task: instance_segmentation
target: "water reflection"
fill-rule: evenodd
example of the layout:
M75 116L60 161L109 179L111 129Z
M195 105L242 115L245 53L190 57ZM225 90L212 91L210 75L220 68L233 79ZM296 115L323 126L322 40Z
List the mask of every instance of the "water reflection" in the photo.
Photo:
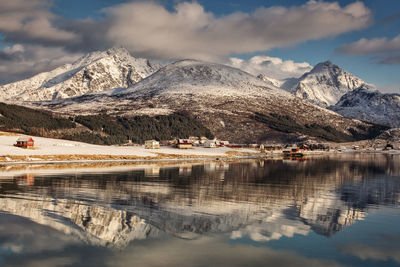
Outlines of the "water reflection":
M44 176L31 174L0 180L0 210L34 222L37 228L45 227L58 233L56 237L62 239L64 244L84 244L129 250L129 246L137 246L138 251L150 247L159 247L171 242L184 249L188 242L194 246L210 245L217 240L243 241L261 243L314 234L331 237L346 227L364 219L371 213L382 207L396 209L400 202L400 177L399 156L387 155L365 155L354 154L337 157L323 157L304 161L278 160L229 162L216 162L204 164L186 164L178 166L151 166L145 169L114 173ZM386 260L399 260L397 258L378 251L368 257L347 244L341 248L342 253L352 255L361 259ZM21 252L26 245L2 242L3 251ZM267 261L265 257L259 257L259 249L242 245L241 251L251 250L248 255L256 254L255 260ZM263 249L263 253L271 253L268 261L283 256L283 252L277 253ZM308 265L318 265L322 262L312 262L295 255L291 256ZM220 251L228 250L229 244L218 242ZM4 234L8 220L2 220L0 233ZM134 260L152 261L143 254ZM364 247L362 251L372 251L374 247ZM391 248L392 251L399 252L399 248ZM188 254L195 259L195 253ZM121 257L118 262L124 263ZM236 255L244 254L238 251Z

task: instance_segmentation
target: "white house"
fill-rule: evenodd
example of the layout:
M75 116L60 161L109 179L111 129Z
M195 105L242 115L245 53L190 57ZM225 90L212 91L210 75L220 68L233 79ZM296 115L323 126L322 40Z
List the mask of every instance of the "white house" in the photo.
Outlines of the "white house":
M146 140L145 143L145 149L159 149L160 147L160 145L158 141L154 140Z
M206 140L204 143L204 147L207 148L216 148L217 146L215 141L211 140Z

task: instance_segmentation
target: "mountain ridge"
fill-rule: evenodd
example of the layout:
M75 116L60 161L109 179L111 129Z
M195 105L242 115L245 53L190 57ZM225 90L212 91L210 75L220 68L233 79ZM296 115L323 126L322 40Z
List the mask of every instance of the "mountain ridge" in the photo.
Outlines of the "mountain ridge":
M105 51L99 51L90 53L70 64L66 64L51 71L38 74L30 78L20 81L0 86L0 100L10 102L21 101L35 101L52 100L62 98L67 98L82 95L88 93L99 92L113 88L120 87L126 87L139 81L159 69L161 65L157 63L152 63L148 59L132 57L128 51L122 47L115 47Z
M365 121L372 123L386 125L395 128L400 128L400 94L387 94L381 93L377 90L373 91L362 86L343 95L337 104L329 107L328 108L344 116Z

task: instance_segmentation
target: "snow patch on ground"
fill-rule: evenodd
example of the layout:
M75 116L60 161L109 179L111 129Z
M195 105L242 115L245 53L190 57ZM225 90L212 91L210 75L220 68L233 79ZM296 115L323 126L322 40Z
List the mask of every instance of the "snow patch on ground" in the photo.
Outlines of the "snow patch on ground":
M228 152L235 152L254 153L254 150L246 149L216 148L212 148L196 147L192 149L186 149L184 150L171 147L165 147L163 146L159 149L145 149L144 146L113 146L95 145L79 142L57 139L34 137L35 145L35 149L24 149L13 146L18 138L18 136L0 136L0 156L28 156L51 155L102 155L125 156L152 157L156 157L160 153L173 155L204 156L224 156ZM35 158L29 158L32 160Z

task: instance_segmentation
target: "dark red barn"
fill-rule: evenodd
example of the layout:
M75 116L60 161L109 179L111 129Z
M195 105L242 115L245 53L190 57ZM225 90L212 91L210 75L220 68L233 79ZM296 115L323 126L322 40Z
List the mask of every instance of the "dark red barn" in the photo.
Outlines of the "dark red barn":
M24 148L33 148L34 146L34 140L30 137L21 137L17 139L16 144L14 144L14 146Z

